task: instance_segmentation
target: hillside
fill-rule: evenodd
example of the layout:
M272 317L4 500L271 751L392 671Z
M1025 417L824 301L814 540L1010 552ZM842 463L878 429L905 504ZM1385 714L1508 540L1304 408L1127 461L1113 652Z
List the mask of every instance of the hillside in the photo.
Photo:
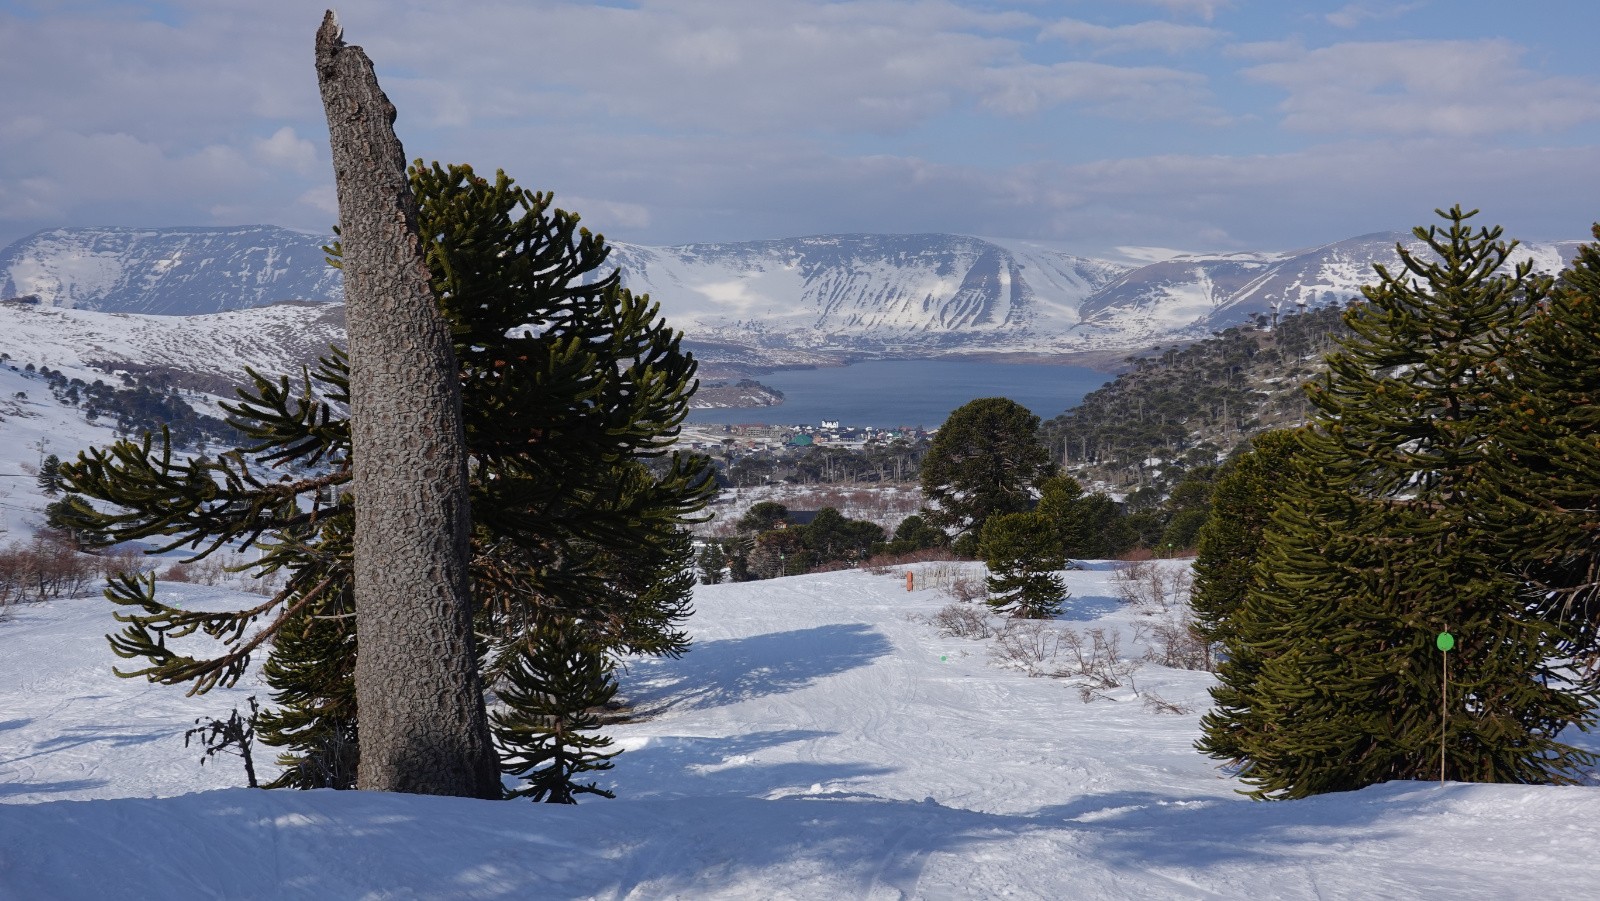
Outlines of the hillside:
M1088 481L1131 490L1148 486L1167 488L1186 470L1216 464L1257 432L1303 424L1310 411L1301 386L1324 367L1323 358L1346 331L1340 307L1330 306L1282 318L1274 326L1263 316L1258 324L1231 328L1186 346L1174 346L1125 359L1129 369L1107 385L1086 395L1077 407L1043 424L1042 435L1055 458Z
M1190 748L1210 675L1146 663L1103 700L1080 701L1079 678L1032 677L990 659L994 641L943 637L919 619L948 603L938 590L905 591L901 574L857 571L697 589L694 650L679 661L633 661L622 681L635 718L606 728L624 750L602 782L619 796L571 807L347 792L247 791L237 757L201 765L181 737L197 716L218 716L262 689L252 681L193 700L177 689L113 678L102 633L112 628L109 605L91 597L15 608L0 628L0 898L58 899L255 898L1079 898L1574 897L1594 880L1588 853L1600 839L1600 789L1400 782L1298 802L1252 803L1233 793L1238 784ZM1139 628L1160 618L1117 603L1107 564L1065 574L1074 596L1056 627L1120 635L1124 658L1140 656ZM198 606L250 599L200 585L167 585L165 596ZM1191 712L1158 714L1154 698Z

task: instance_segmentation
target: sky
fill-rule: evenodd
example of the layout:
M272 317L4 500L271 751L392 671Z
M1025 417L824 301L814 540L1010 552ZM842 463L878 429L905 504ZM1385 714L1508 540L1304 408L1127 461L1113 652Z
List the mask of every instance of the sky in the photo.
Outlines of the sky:
M940 232L1041 240L1084 253L1293 249L1431 222L1434 209L1460 203L1521 240L1585 239L1600 214L1600 67L1593 49L1600 8L1593 0L1431 0L1310 3L1293 0L848 0L638 0L631 2L345 0L337 8L348 42L365 47L399 113L396 128L409 156L504 170L613 240L649 244L734 241L846 232ZM323 234L337 221L326 133L311 54L325 2L247 0L0 0L0 246L43 228L86 225L193 226L269 223Z

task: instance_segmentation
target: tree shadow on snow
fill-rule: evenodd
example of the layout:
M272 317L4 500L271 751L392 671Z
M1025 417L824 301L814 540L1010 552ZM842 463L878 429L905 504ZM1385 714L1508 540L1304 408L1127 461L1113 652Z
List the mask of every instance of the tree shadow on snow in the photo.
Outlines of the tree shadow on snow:
M810 794L809 787L826 784L831 791L852 780L892 772L892 768L857 763L809 761L759 761L750 759L773 747L829 737L837 733L813 730L789 729L764 731L724 737L667 736L650 738L644 746L627 749L610 775L620 798L647 798L727 796L747 797L776 794Z
M1121 601L1113 597L1101 595L1074 595L1066 599L1062 604L1058 620L1074 622L1085 622L1098 619L1122 607Z
M1202 796L1178 797L1143 791L1124 791L1082 796L1070 802L1040 809L1033 818L1060 827L1085 829L1090 836L1094 855L1136 870L1153 866L1195 867L1276 857L1291 858L1313 857L1357 835L1362 842L1381 843L1399 831L1372 831L1372 824L1415 805L1390 803L1398 792L1412 791L1419 783L1402 782L1371 788L1359 793L1340 793L1287 802L1259 802Z
M649 715L667 707L705 709L797 690L829 676L863 666L893 651L893 646L883 635L864 623L842 624L695 643L690 652L680 659L648 659L629 663L629 673L623 680L623 693L640 715Z
M43 795L81 791L100 787L108 784L106 779L76 779L51 782L28 783L26 782L0 783L0 798L34 794Z

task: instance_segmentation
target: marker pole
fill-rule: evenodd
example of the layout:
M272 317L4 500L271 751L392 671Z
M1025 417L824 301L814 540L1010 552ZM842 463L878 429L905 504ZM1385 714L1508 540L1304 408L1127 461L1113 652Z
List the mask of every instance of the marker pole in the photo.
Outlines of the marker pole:
M1440 782L1442 787L1445 780L1445 771L1446 741L1448 710L1448 651L1444 651L1443 656L1443 679L1441 699L1441 743Z
M1448 668L1449 652L1454 646L1454 639L1450 632L1440 632L1436 638L1436 646L1443 655L1443 676L1441 696L1440 782L1442 786L1445 781L1446 769L1447 736L1448 718Z

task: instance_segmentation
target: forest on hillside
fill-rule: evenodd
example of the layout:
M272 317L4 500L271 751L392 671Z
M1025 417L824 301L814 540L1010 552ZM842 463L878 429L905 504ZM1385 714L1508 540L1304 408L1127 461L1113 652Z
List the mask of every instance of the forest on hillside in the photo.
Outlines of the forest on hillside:
M1163 495L1190 470L1215 465L1259 432L1304 423L1311 411L1302 385L1324 367L1323 358L1348 331L1341 306L1328 306L1285 317L1273 325L1263 315L1251 324L1232 327L1187 346L1174 346L1125 359L1131 368L1107 385L1085 396L1078 406L1044 423L1040 432L1054 459L1086 483L1123 491L1151 488Z

